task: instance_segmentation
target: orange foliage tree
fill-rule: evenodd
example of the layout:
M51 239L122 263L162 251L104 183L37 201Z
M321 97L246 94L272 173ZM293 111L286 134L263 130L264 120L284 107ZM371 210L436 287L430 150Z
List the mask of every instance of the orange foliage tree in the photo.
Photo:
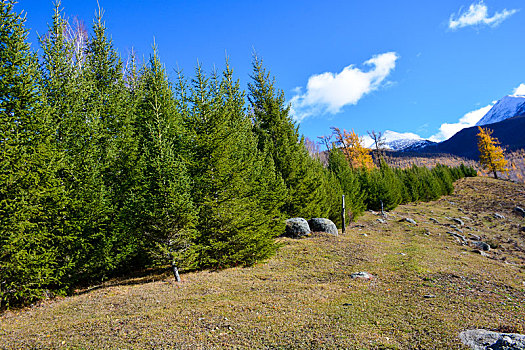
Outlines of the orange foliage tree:
M499 146L500 143L498 139L492 136L493 130L487 128L483 128L478 126L479 132L477 135L478 139L478 147L480 154L479 161L482 167L494 173L494 178L498 179L497 173L498 171L506 173L510 172L507 166L507 161L504 156L504 149Z
M363 146L362 142L357 133L353 130L349 132L344 129L342 131L336 127L332 127L336 140L336 145L341 148L352 168L364 168L368 170L375 168L369 149Z

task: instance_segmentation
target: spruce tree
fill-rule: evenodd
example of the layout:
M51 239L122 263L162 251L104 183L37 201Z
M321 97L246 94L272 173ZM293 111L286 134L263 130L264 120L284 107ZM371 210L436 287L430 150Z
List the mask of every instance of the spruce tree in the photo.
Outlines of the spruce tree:
M364 193L362 190L357 171L352 170L342 150L334 147L329 151L328 158L328 168L336 177L340 183L342 190L345 195L345 199L347 211L350 220L355 220L360 215L361 215L365 208L364 199Z
M53 131L40 87L41 83L36 55L31 52L27 39L27 32L24 26L25 19L14 11L14 1L1 1L0 6L0 106L1 123L0 130L0 303L7 304L32 300L43 297L49 289L63 290L64 278L68 271L70 257L65 249L71 242L70 237L65 234L67 224L63 222L64 218L64 209L67 205L64 189L61 182L57 177L61 158L53 145Z
M171 85L154 47L154 52L139 78L137 92L137 102L135 128L137 144L137 159L134 172L134 183L125 215L130 221L130 231L136 234L146 252L157 261L163 263L168 259L178 264L185 259L185 253L189 253L193 238L196 213L191 197L191 181L186 168L182 146L182 118L177 110Z
M191 161L189 168L194 181L193 196L199 209L196 242L197 256L193 266L218 268L237 265L250 265L271 255L276 249L274 238L278 233L274 229L283 225L279 222L275 223L274 218L280 216L274 209L279 206L279 199L267 195L273 188L279 193L279 181L266 166L272 164L266 160L265 154L258 151L256 140L252 132L252 124L246 113L244 95L240 89L238 81L233 80L232 70L227 66L221 78L215 74L207 79L200 66L196 70L196 75L192 82L188 105L185 113L188 136L192 141L190 149ZM184 90L180 98L184 99Z
M248 97L253 115L253 130L257 137L258 150L269 152L273 159L277 173L282 177L287 190L282 211L286 216L302 216L306 217L321 216L324 210L319 200L322 182L315 170L315 162L311 159L305 146L303 138L299 137L298 129L290 115L290 107L286 105L284 93L275 89L275 80L270 78L270 74L264 68L261 60L255 56L252 64L253 66L252 81L249 85L249 93Z
M123 65L107 35L101 12L99 12L93 23L93 35L86 47L81 73L77 81L79 88L77 96L80 105L72 129L76 137L69 153L74 178L72 190L78 211L76 216L83 231L82 240L84 255L82 270L77 271L79 276L97 276L104 277L121 267L135 252L137 243L134 236L127 231L122 211L128 196L132 178L131 173L135 161L132 125L133 109L123 78Z

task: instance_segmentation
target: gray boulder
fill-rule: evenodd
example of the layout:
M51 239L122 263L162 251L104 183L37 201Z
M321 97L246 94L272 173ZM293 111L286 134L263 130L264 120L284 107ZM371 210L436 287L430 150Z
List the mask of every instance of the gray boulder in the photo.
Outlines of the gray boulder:
M480 250L485 251L489 251L490 249L490 245L485 242L479 241L473 241L472 244L475 247Z
M374 278L374 276L366 272L354 272L356 273L352 273L351 276L352 279L361 279L370 280Z
M417 225L417 222L414 220L410 218L404 218L398 221L401 222L407 222L412 224Z
M307 221L310 227L310 229L314 232L323 232L335 235L338 235L338 231L336 226L331 220L324 218L313 218Z
M514 211L518 214L524 217L525 217L525 210L522 208L518 206L514 208Z
M308 235L312 232L311 231L307 221L303 218L292 218L286 220L286 226L284 236L290 237L292 238L296 238Z
M477 329L473 330L467 330L460 333L459 336L462 342L474 350L525 350L525 335L514 333L502 333L494 332L482 329Z

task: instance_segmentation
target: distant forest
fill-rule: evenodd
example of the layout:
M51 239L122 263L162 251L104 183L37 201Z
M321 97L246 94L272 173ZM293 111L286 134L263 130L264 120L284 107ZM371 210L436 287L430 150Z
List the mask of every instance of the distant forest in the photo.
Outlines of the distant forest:
M355 219L366 209L391 209L403 202L433 200L453 190L453 181L465 176L476 176L472 168L464 166L453 168L439 165L431 169L414 166L404 169L393 169L380 159L371 166L363 166L340 144L330 149L326 164L311 156L292 118L283 93L258 56L253 58L253 71L247 89L242 89L227 61L225 71L208 73L199 65L191 78L180 73L175 81L169 80L155 48L147 62L139 64L133 56L125 66L109 39L102 16L95 17L90 37L84 31L72 29L57 5L48 33L40 39L40 56L29 48L23 17L15 11L13 0L2 0L0 11L0 268L0 301L3 308L40 299L47 296L68 294L81 283L92 283L141 268L174 264L183 270L214 269L253 264L271 256L278 248L275 238L283 232L286 217L326 217L341 225L341 195L346 194L348 219Z

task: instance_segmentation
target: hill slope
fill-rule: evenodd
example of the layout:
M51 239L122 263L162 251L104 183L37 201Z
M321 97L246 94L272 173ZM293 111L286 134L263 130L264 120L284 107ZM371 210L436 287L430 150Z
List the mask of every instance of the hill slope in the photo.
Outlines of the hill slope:
M477 160L480 156L477 147L477 140L478 126L463 129L447 140L437 144L428 146L418 151L428 153L447 153L466 158ZM486 126L494 131L493 136L498 138L501 143L508 151L512 151L525 148L525 137L523 136L525 131L525 115L521 115L495 123Z
M173 348L188 349L331 348L389 349L400 348L441 349L462 348L457 334L464 329L479 328L525 331L525 232L521 232L525 219L512 212L516 205L525 206L525 186L486 178L470 178L457 181L455 194L434 202L400 206L381 224L376 213L368 212L343 235L336 237L318 234L302 240L281 239L283 246L275 257L265 263L249 268L235 268L217 272L203 272L182 274L183 284L176 285L168 275L115 281L72 297L45 302L39 306L5 313L0 318L0 348L12 349L35 348ZM483 256L447 233L460 229L467 238L474 235L496 247ZM350 274L364 270L376 276L373 280L352 279ZM416 220L417 225L398 221L406 217ZM466 224L461 227L450 218L461 218ZM502 214L505 218L495 218L494 213Z

